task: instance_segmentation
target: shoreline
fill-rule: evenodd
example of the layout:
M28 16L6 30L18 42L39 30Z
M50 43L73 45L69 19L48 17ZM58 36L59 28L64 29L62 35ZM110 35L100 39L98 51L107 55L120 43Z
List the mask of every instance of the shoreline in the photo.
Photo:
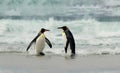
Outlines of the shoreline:
M68 56L49 55L43 56L33 56L26 54L20 53L22 54L18 53L0 53L0 73L2 73L4 71L11 71L11 73L40 73L40 72L43 73L62 73L60 72L67 73L90 73L90 71L93 71L93 73L98 71L98 72L101 71L109 71L111 73L111 71L116 71L120 72L120 63L119 65L120 59L120 55L97 55L81 56L77 55L74 59L72 59Z

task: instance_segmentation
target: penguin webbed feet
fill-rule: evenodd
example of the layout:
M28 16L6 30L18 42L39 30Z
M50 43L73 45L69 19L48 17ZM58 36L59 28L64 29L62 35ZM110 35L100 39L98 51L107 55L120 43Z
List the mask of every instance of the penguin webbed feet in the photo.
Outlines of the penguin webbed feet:
M71 56L75 56L75 53L72 53Z
M37 53L37 56L42 56L46 55L42 52L41 51L38 55Z
M42 56L46 55L42 52L38 53Z
M75 58L75 53L73 53L69 56L73 59Z

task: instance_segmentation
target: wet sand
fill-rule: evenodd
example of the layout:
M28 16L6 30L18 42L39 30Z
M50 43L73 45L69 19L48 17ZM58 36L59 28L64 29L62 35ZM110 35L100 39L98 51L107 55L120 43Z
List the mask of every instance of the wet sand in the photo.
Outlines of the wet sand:
M0 73L105 73L103 72L108 73L115 73L120 72L120 55L95 55L83 56L77 55L74 59L68 56L53 55L39 56L35 56L22 53L0 53Z

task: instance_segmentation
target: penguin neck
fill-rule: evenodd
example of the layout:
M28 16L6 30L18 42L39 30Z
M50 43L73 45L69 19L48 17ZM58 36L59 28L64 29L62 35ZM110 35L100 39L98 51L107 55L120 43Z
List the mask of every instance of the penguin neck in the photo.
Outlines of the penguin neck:
M63 30L63 32L69 31L69 29L65 29L67 30Z
M65 36L65 32L63 30L62 35L63 36Z
M41 33L40 37L45 37L44 33Z

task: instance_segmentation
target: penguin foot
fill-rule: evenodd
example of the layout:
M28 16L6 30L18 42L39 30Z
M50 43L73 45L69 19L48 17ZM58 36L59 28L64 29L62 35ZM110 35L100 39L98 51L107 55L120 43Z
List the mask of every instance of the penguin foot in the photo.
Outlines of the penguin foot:
M74 58L75 56L75 54L73 52L71 55L71 58Z
M36 55L38 56L42 56L46 55L42 52L41 52Z
M46 55L42 52L38 53L42 56Z

